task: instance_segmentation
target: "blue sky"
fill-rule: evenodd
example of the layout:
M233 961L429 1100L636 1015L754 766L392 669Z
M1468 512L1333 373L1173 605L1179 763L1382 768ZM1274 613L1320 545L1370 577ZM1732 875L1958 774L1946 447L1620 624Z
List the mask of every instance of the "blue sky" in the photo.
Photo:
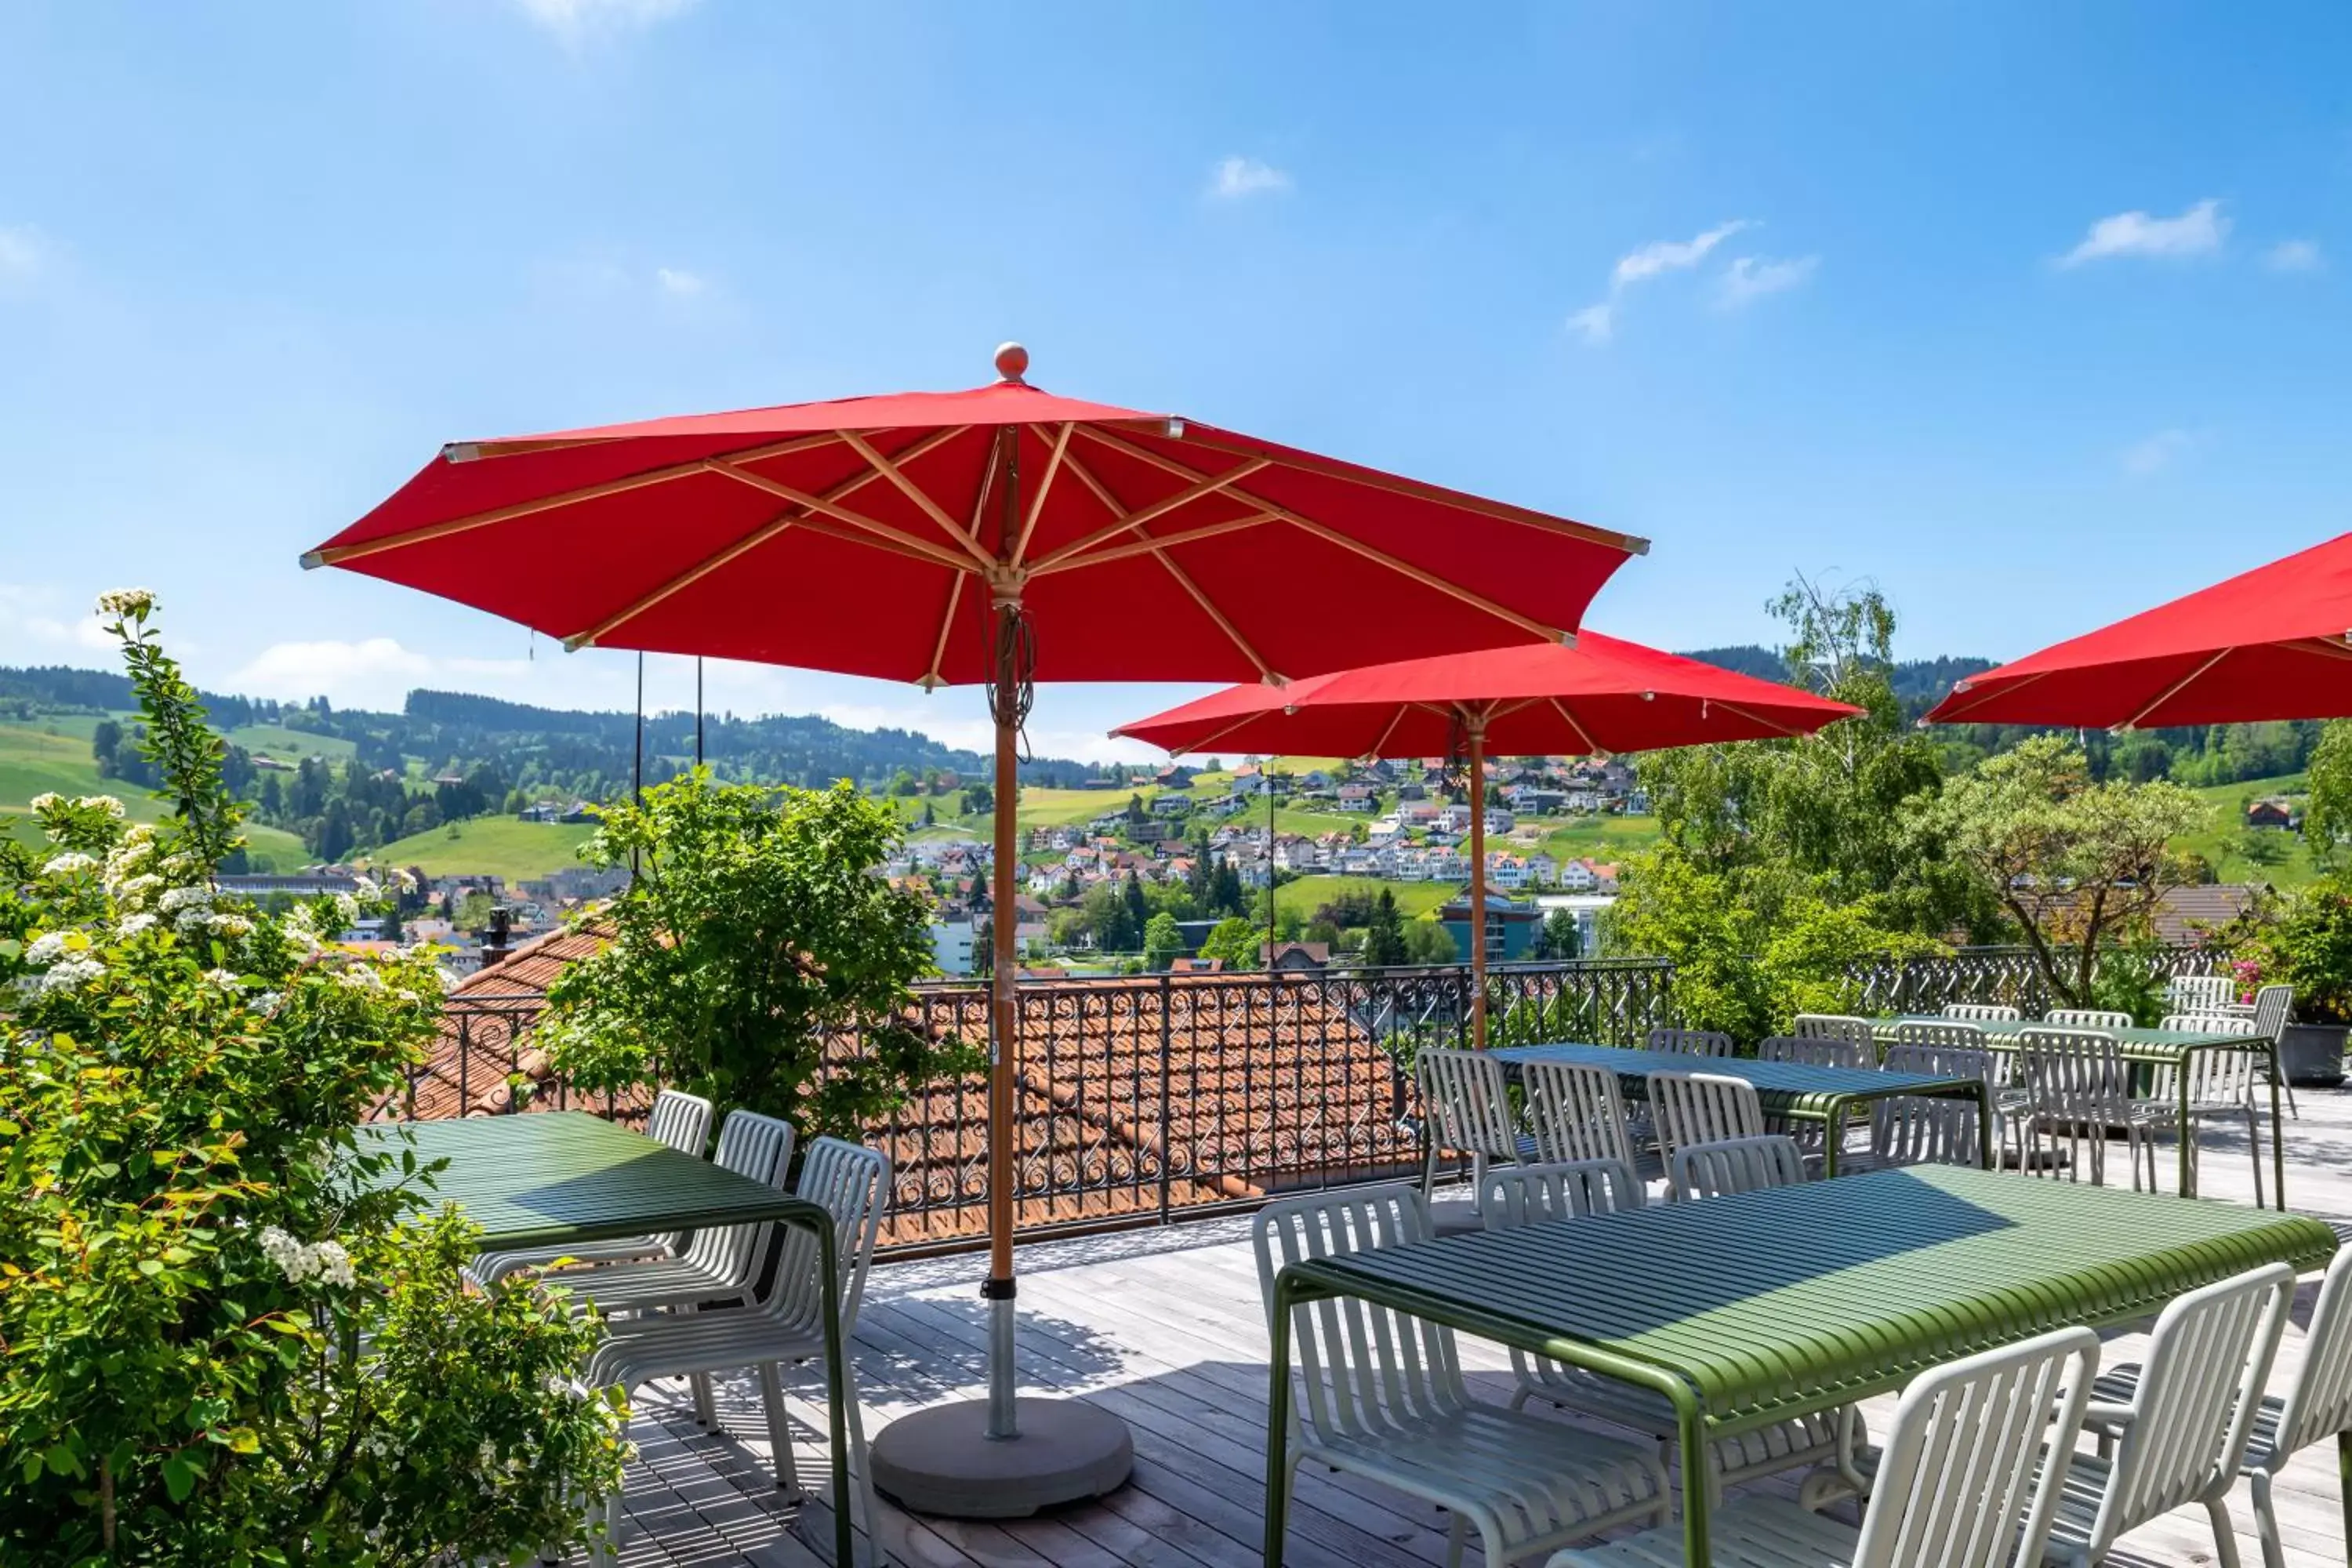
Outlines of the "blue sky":
M1535 5L1445 27L1427 6L771 5L741 0L392 0L343 6L110 7L34 0L0 12L0 662L97 662L85 609L104 587L153 586L197 678L214 687L380 705L420 683L568 704L626 705L631 656L562 653L487 616L352 575L298 571L295 554L371 506L448 438L984 379L999 339L1025 341L1041 386L1199 417L1652 537L1594 605L1593 626L1675 648L1769 638L1763 602L1792 571L1876 581L1902 612L1901 651L2012 656L2351 527L2352 9L2339 5ZM803 672L713 668L712 706L914 724L971 744L980 700ZM1042 752L1108 754L1099 731L1193 689L1066 688L1042 693L1032 738ZM652 701L688 701L691 668L654 661Z

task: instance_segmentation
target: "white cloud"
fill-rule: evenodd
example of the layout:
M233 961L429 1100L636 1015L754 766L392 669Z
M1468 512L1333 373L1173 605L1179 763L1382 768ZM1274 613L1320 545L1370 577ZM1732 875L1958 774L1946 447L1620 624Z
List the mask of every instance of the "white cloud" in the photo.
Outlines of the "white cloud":
M2126 448L2121 456L2122 467L2128 475L2140 478L2149 477L2168 468L2200 444L2201 437L2198 432L2179 428L2168 428L2156 433Z
M1736 310L1765 296L1799 287L1811 278L1821 261L1819 256L1785 259L1743 257L1733 259L1721 276L1715 300L1719 309Z
M79 656L92 653L113 654L120 646L90 611L68 607L64 595L50 585L0 583L0 658L31 662L89 662ZM180 652L185 639L174 639L173 651Z
M39 231L31 227L0 226L0 297L29 289L46 268L49 250Z
M2264 254L2263 263L2272 271L2294 273L2315 272L2325 268L2325 258L2318 242L2307 239L2291 239L2277 243Z
M676 16L690 8L697 0L515 0L527 18L571 46L577 46L593 37L646 28Z
M655 275L657 286L662 292L672 297L689 298L703 293L709 286L706 279L700 275L685 269L662 267L656 268Z
M1286 193L1294 187L1290 174L1258 159L1234 154L1220 161L1213 172L1208 192L1214 198L1228 200Z
M2071 268L2089 261L2124 256L2186 257L2208 254L2220 249L2231 227L2231 220L2221 213L2219 199L2209 198L2196 204L2176 218L2157 218L2137 210L2108 216L2095 222L2082 242L2057 261L2058 266Z
M225 689L243 694L298 701L321 694L338 706L398 711L410 689L421 686L453 686L525 700L535 686L533 660L440 657L411 649L391 637L378 637L357 640L327 639L271 644L226 679Z
M1603 301L1587 307L1571 314L1566 323L1569 330L1580 333L1587 343L1597 344L1608 342L1613 334L1615 307L1613 301Z
M1696 266L1725 239L1752 226L1748 220L1731 220L1685 241L1656 241L1641 247L1621 258L1612 271L1612 289L1622 289L1670 271L1686 269Z

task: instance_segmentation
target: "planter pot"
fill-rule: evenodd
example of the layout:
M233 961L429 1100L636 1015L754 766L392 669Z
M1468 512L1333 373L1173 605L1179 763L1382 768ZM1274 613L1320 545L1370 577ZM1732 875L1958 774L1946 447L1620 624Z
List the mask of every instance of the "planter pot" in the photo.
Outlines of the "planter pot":
M2341 1025L2289 1025L2283 1030L2279 1044L2280 1067L2288 1082L2297 1086L2338 1087L2345 1081L2344 1062L2347 1028Z

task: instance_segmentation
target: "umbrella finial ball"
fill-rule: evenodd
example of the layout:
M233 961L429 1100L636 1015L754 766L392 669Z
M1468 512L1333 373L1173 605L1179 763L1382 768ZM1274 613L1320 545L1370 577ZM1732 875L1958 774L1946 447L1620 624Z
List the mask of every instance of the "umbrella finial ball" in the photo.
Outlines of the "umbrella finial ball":
M1003 382L1021 384L1030 362L1028 351L1017 342L1007 342L999 345L994 355L994 363Z

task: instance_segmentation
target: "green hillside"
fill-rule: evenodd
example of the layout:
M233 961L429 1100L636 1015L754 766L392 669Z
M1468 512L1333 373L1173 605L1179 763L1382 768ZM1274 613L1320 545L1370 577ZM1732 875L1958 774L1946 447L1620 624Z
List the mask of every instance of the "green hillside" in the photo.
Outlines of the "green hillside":
M2307 775L2298 773L2199 789L2193 792L2210 805L2213 818L2208 827L2177 840L2176 847L2201 856L2213 869L2216 880L2225 883L2266 882L2283 890L2301 888L2319 876L2299 835L2279 830L2248 830L2242 826L2244 806L2250 800L2284 795L2299 806L2307 789Z
M356 744L348 739L264 724L248 724L226 731L227 740L255 754L266 754L281 761L294 762L305 757L318 756L337 763L348 758L356 751Z
M525 822L499 815L450 824L397 840L366 854L370 860L402 868L418 867L430 875L483 874L499 876L512 881L536 879L577 862L576 848L594 830L589 826Z
M1277 909L1296 912L1303 919L1311 917L1315 910L1349 889L1363 890L1376 896L1383 887L1393 892L1400 911L1406 919L1417 918L1439 908L1460 889L1452 883L1393 882L1359 877L1310 875L1283 884L1277 890Z
M105 794L122 799L131 820L153 822L166 815L165 807L141 789L99 779L86 729L96 721L66 718L37 724L0 723L0 829L29 843L47 842L25 811L33 798L46 792L75 796ZM250 823L246 827L250 862L255 869L292 870L309 859L302 841L290 832ZM61 732L71 727L83 729L80 735Z

